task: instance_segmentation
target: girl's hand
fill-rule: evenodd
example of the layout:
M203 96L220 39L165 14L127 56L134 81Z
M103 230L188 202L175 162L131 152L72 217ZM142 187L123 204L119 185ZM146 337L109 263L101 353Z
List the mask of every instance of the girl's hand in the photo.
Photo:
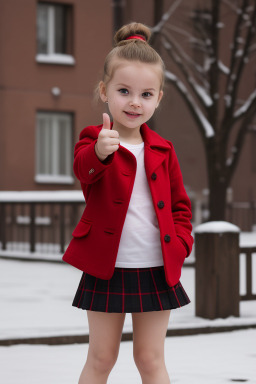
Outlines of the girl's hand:
M118 131L110 129L111 125L110 122L110 118L108 114L107 113L103 113L103 125L101 131L99 132L98 139L95 146L96 155L101 161L105 160L107 156L118 150L120 142L119 138L119 134Z

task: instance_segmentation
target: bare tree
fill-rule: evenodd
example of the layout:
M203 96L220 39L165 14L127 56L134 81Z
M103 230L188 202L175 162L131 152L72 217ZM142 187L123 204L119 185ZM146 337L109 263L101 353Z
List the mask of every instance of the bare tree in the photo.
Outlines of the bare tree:
M209 207L210 215L209 220L225 220L226 192L238 163L248 126L256 112L256 96L255 81L251 81L246 88L249 92L246 96L241 86L247 74L247 79L253 75L252 71L256 48L256 0L205 0L203 8L191 8L191 2L195 5L197 1L173 0L169 9L162 17L152 30L154 42L161 42L162 47L171 60L171 67L176 66L175 74L167 65L166 74L167 82L171 83L181 95L190 111L198 128L204 144L207 162L209 193ZM222 41L226 41L226 49L221 48ZM186 17L181 20L182 9Z

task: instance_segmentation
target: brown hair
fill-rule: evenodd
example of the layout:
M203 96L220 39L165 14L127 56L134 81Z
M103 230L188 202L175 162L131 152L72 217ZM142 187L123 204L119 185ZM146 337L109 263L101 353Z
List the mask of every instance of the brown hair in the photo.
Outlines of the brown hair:
M144 63L159 64L162 70L161 83L160 89L162 90L164 85L164 72L165 68L164 63L162 59L155 49L151 47L149 43L151 32L149 28L145 25L140 23L133 22L124 26L117 31L114 37L114 47L109 53L106 57L104 65L103 81L106 85L112 78L115 67L112 62L115 57L126 60L131 61L139 61ZM129 37L135 35L142 37L143 39L131 39L125 40Z

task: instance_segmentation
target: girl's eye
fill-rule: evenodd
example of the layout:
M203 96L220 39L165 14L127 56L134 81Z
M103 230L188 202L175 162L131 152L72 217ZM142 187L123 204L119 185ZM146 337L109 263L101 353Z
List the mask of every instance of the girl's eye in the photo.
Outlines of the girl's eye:
M141 95L144 97L148 98L148 97L152 96L152 93L148 92L145 92Z
M122 94L128 94L128 90L124 88L123 88L118 91Z

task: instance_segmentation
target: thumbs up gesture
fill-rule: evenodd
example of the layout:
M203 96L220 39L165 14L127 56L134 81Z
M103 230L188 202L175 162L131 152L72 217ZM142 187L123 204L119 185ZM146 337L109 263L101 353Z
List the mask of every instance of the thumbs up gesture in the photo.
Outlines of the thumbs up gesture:
M111 128L110 118L108 114L107 113L103 113L103 125L101 131L99 132L98 139L95 146L95 151L97 156L101 161L105 160L107 156L118 150L120 142L119 138L119 134L118 131L109 129Z

